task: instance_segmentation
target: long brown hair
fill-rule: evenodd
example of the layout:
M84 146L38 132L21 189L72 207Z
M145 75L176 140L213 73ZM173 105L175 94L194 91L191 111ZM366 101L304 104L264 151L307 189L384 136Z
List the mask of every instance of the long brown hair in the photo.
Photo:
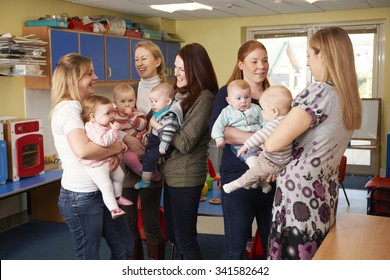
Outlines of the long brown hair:
M216 75L210 58L205 48L200 43L192 43L186 45L179 50L177 54L183 61L185 75L188 83L185 88L177 88L176 84L177 80L175 76L175 91L187 94L187 97L182 100L181 105L185 114L191 106L192 106L199 96L202 90L209 90L215 95L219 89Z
M243 75L243 71L239 68L239 63L244 61L245 59L248 55L249 54L257 49L263 50L267 53L265 46L261 43L255 40L250 40L242 44L242 45L239 49L237 55L237 60L235 66L231 75L227 82L227 84L228 84L234 80L240 79L244 79ZM263 82L263 90L267 89L270 85L268 78L266 77L264 81Z
M338 95L340 99L343 121L346 128L352 130L361 128L362 112L361 102L359 94L353 47L352 43L346 31L338 27L328 27L317 31L309 40L309 45L314 51L316 55L321 53L324 65L322 75L319 82L332 82L337 90Z

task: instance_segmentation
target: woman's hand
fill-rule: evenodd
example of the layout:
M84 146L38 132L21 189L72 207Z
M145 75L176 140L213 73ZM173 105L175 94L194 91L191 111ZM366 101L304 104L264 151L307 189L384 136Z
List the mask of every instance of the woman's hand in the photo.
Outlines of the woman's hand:
M132 136L128 134L123 138L123 140L127 145L129 150L135 153L138 157L138 158L142 158L145 152L145 148L143 144L135 137Z
M224 135L225 143L234 145L243 144L249 137L253 135L253 132L246 132L240 129L232 127L225 127L224 131Z
M110 157L108 162L109 166L109 172L111 172L115 171L118 167L120 162L120 158L117 156L113 156L111 157Z

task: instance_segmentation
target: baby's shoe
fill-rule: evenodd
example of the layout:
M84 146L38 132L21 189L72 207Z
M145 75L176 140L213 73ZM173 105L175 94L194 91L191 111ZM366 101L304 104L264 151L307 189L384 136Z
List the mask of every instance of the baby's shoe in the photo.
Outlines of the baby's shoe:
M126 214L127 213L120 208L116 208L116 209L111 210L111 213L112 217L114 220L120 217L121 216Z
M159 181L161 180L161 176L160 172L157 171L153 173L151 180L154 181Z
M134 189L138 189L137 190L148 187L151 185L151 182L140 181L134 185Z
M132 201L129 200L122 196L118 196L117 198L116 196L116 201L118 205L123 205L128 206L133 204Z

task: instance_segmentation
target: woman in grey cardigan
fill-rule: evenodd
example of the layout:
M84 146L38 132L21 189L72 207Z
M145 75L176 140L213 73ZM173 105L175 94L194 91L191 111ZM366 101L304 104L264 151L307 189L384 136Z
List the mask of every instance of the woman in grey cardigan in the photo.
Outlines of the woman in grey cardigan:
M165 227L169 240L177 245L179 253L183 259L202 259L197 240L197 215L201 191L206 180L207 172L207 152L209 143L211 139L208 124L218 86L216 75L210 59L204 47L196 43L192 43L181 48L177 54L175 61L175 88L178 92L176 97L181 103L184 116L184 120L182 125L175 135L171 144L175 147L170 157L162 165L161 172L164 177L164 195Z

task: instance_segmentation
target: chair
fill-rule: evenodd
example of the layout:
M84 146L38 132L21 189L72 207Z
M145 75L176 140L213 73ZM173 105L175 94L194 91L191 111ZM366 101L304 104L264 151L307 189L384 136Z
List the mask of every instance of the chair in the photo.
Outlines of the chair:
M212 162L210 157L209 156L207 157L208 163L208 168L210 176L210 177L214 179L214 181L216 181L219 188L220 188L221 182L221 178L218 176L217 175Z
M251 260L260 259L262 259L264 256L264 252L261 241L260 235L258 231L258 229L256 229L256 231L252 241L249 241L247 242L246 253L247 258Z
M379 186L377 187L376 187L371 191L369 196L370 200L369 209L369 215L383 216L390 217L390 187Z
M172 261L174 258L174 254L175 248L174 244L169 241L166 235L164 220L164 209L161 205L160 208L160 226L162 234L164 238L165 245L171 247L171 251L170 258ZM147 240L145 232L143 227L143 223L141 210L141 206L140 199L138 199L138 227L142 241L145 245Z
M374 206L373 199L375 200L377 196L374 196L374 198L370 197L372 196L371 194L373 190L379 187L383 188L390 189L390 178L386 177L372 177L366 184L364 187L366 188L368 192L367 201L367 214L369 215L373 215L370 213L375 213L375 209L371 210ZM379 195L384 192L386 191L382 191L378 190L374 192L374 195L377 191ZM382 205L387 203L385 202L374 202L380 204L377 206Z
M345 197L347 201L348 206L350 206L350 203L347 195L346 192L343 182L345 177L346 171L347 162L347 158L344 154L341 159L341 161L339 167L339 173L338 177L339 183L342 187Z

